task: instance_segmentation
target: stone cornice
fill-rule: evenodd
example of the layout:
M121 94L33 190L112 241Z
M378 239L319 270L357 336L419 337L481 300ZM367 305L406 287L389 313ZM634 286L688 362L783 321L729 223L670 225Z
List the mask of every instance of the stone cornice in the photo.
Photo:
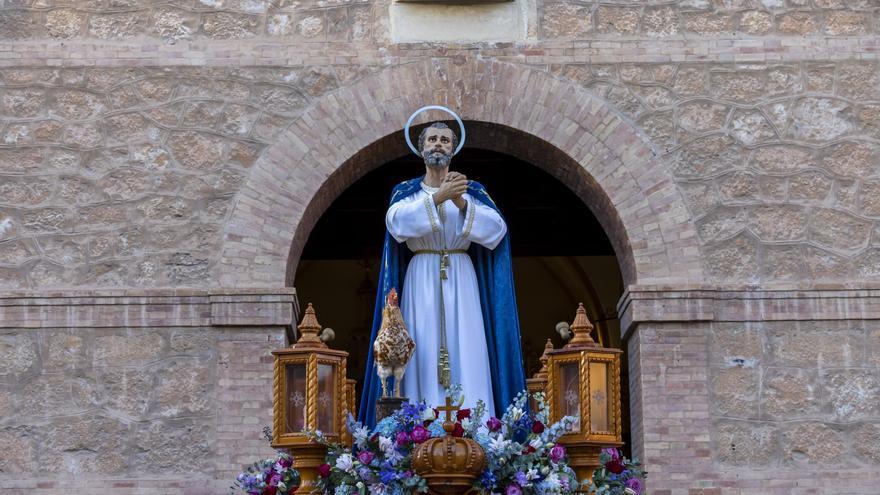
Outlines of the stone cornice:
M786 285L772 286L711 286L693 285L671 286L667 285L647 286L634 285L627 289L617 305L624 339L639 323L664 322L737 321L832 320L851 320L880 319L880 284L832 284L807 286Z
M298 312L295 289L290 288L272 289L208 290L176 289L126 290L70 290L45 292L27 291L0 291L0 328L157 327L252 326L292 325Z
M552 53L555 63L585 62L590 63L754 62L784 62L880 58L880 39L874 34L861 36L750 36L712 37L674 36L662 38L626 37L596 37L591 39L539 41L516 43L444 43L441 47L434 43L387 44L344 42L297 42L268 39L238 40L182 40L172 45L156 39L110 40L20 40L0 42L0 67L41 66L55 67L126 66L290 66L315 64L356 63L366 65L398 63L425 57L455 57L479 51L481 56L489 57L539 60Z

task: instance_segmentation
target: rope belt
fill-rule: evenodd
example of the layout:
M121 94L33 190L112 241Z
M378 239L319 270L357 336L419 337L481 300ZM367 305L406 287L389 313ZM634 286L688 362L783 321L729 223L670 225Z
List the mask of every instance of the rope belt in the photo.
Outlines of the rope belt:
M446 339L445 306L443 291L443 281L447 279L447 268L449 264L449 254L465 254L468 252L463 249L443 250L415 250L414 255L438 255L440 258L440 274L439 299L440 321L440 352L438 358L438 378L440 383L447 389L451 386L451 369Z
M413 251L415 255L424 254L433 254L437 255L450 254L466 254L467 250L462 249L442 250L432 250L426 249L424 250L417 250Z

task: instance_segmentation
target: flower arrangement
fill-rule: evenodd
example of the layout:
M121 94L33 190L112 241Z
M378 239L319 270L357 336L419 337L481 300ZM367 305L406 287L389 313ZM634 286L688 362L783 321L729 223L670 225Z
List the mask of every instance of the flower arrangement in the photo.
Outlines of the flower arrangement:
M593 472L592 483L590 491L599 495L642 495L644 491L644 482L647 473L642 470L640 462L634 459L630 460L623 456L618 449L609 448L601 450L600 457L600 467Z
M276 457L262 460L255 462L244 471L238 475L231 488L234 493L253 495L286 495L293 494L299 486L301 481L300 474L293 466L293 458L286 453L279 451ZM263 432L267 439L271 439L271 431L266 427Z
M483 494L524 495L572 494L579 487L575 472L568 466L565 448L556 441L575 424L577 418L567 417L548 427L549 411L541 393L534 396L540 407L536 413L530 412L528 406L529 393L521 392L500 418L492 417L484 422L485 406L480 400L474 409L461 409L456 412L452 436L471 438L480 444L486 454L488 466L475 482L474 489ZM372 431L349 416L347 424L356 444L354 451L342 445L329 443L317 432L314 439L328 445L327 463L319 468L319 487L328 495L380 494L395 495L428 492L427 481L412 470L412 454L417 445L431 438L444 436L443 419L424 403L414 404L408 403L391 416L380 421Z

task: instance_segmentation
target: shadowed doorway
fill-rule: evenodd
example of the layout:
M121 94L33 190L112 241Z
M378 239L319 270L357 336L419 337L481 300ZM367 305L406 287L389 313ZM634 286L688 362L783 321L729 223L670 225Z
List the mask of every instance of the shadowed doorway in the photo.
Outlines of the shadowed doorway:
M483 184L499 207L509 226L525 368L528 377L540 368L539 358L549 337L557 349L566 343L555 328L560 321L572 322L578 302L583 302L595 327L593 338L606 347L622 348L615 305L624 290L620 268L611 244L599 223L584 202L564 184L536 166L503 153L466 147L453 159L452 168ZM334 330L336 337L329 345L349 352L348 375L362 383L376 292L376 282L384 232L384 216L391 190L395 184L424 173L424 163L412 154L391 161L367 173L340 194L320 218L309 236L296 269L294 282L301 305L314 303L321 324ZM624 354L621 375L624 441L629 442L626 358Z

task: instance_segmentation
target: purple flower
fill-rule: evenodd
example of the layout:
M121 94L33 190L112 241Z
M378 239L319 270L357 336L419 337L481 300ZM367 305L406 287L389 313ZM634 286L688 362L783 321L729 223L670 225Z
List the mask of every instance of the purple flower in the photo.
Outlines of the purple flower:
M514 479L515 477L517 483L521 486L525 486L529 482L525 473L521 471L517 471L514 476Z
M638 478L630 478L625 482L625 486L629 488L634 491L636 495L640 495L643 489L643 485L642 481Z
M358 453L357 457L360 462L365 465L369 465L372 461L374 457L373 453L365 450Z
M491 417L487 422L487 426L490 431L495 432L501 429L502 425L502 422L496 417Z
M522 495L523 493L521 487L515 483L511 483L506 487L505 491L505 495Z
M431 436L428 430L422 426L417 426L413 428L413 429L410 435L411 439L416 443L421 443L427 440Z
M563 445L556 443L551 449L549 453L550 460L554 463L558 463L564 459L566 455L566 451Z
M401 431L396 434L396 443L399 447L404 445L410 440L409 437L405 431Z

